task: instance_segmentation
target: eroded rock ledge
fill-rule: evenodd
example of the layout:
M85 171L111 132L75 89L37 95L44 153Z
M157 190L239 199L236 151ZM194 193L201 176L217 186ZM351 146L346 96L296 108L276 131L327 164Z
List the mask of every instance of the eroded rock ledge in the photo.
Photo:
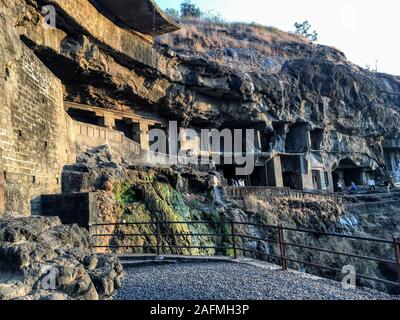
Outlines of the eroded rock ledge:
M123 277L123 269L119 259L112 255L105 255L97 256L91 248L90 232L75 225L69 226L61 224L59 218L31 217L29 218L6 218L0 221L0 300L96 300L106 298L113 294L115 290L119 288Z

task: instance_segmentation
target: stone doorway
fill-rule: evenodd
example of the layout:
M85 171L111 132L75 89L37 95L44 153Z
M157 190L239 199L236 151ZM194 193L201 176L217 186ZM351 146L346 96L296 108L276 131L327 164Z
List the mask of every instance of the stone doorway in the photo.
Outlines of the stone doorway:
M358 185L363 185L363 178L362 176L363 172L362 168L356 165L352 160L348 159L345 159L341 161L340 162L336 170L334 170L333 174L333 178L335 187L336 187L339 180L343 182L345 186L350 187L352 182L356 183Z
M312 174L313 188L315 190L322 190L322 186L321 177L320 171L316 170L312 170Z
M302 190L301 166L301 160L300 156L292 156L286 155L281 157L282 169L282 173L283 183L284 187L296 190Z

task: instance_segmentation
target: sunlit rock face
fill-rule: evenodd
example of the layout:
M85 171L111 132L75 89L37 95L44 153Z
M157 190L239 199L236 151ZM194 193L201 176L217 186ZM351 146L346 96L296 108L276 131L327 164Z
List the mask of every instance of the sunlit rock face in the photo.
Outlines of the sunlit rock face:
M156 39L154 45L152 37L117 25L88 1L3 1L2 10L22 40L62 82L65 100L83 103L116 110L132 110L168 120L178 120L182 127L209 128L261 127L263 131L273 135L271 152L285 153L292 126L302 124L308 131L322 130L322 140L317 154L306 155L308 160L327 170L334 170L343 159L350 159L356 166L369 168L373 171L384 165L385 161L382 145L384 140L397 138L399 124L400 82L398 77L366 71L348 61L343 53L332 48L314 44L296 36L278 30L247 25L213 25L201 26L182 21L182 30ZM55 6L57 22L55 29L43 27L42 7L47 4ZM8 48L20 40L8 40ZM190 33L192 29L197 31L196 37Z
M90 1L38 0L3 0L0 5L0 94L1 110L17 110L8 106L26 106L20 103L9 103L14 96L11 92L18 79L12 67L29 48L54 76L58 88L56 100L45 104L34 95L35 105L63 111L63 100L119 111L133 111L166 120L177 120L182 128L256 128L268 135L269 155L300 153L309 166L328 172L347 165L376 170L385 164L384 146L399 148L400 81L398 77L366 71L354 65L339 50L314 44L284 32L248 26L207 26L208 32L194 25L153 42L152 37L116 25L92 5ZM58 171L49 173L49 188L39 188L22 200L19 194L2 190L3 181L10 181L10 174L2 178L0 169L0 216L2 212L2 197L13 199L16 209L22 202L27 207L12 212L29 214L27 205L33 197L45 192L61 192L61 181L65 192L99 191L98 205L103 221L110 224L134 219L150 221L154 218L172 220L216 220L233 218L240 221L270 222L333 231L353 232L356 225L353 217L340 219L342 212L336 203L329 203L279 200L271 208L257 202L254 212L240 203L227 208L218 208L211 195L212 187L209 171L196 172L193 168L175 169L139 167L130 168L122 161L112 162L106 149L95 149L100 155L85 153L78 155L77 164L64 167L62 180ZM37 240L12 238L21 234L11 222L6 222L11 235L0 241L2 252L15 268L0 288L3 298L81 298L81 292L68 291L77 281L91 299L113 291L110 282L118 288L118 263L112 264L111 280L90 270L95 263L91 260L87 233L75 227L66 228L54 220L46 220L41 227L50 240L43 241L37 234ZM30 277L30 266L41 266L41 257L32 251L37 246L49 259L63 265L72 263L75 274L56 297L35 291L33 286L41 279ZM19 138L18 127L1 137L10 137L34 146L32 150L39 152L53 145L66 155L66 137L51 144L52 135L38 148L32 141L52 131L40 128L29 139ZM43 27L42 6L55 5L57 22L55 29ZM74 246L83 247L81 252L69 251L70 242L54 243L54 237L65 238L67 233L75 236L70 241L80 240ZM40 185L40 175L27 174L23 181L31 189ZM70 255L67 261L53 255L47 245L49 241L64 254ZM64 128L49 121L51 112L41 112L46 128ZM39 171L45 166L53 167L56 162L46 158L33 167ZM263 243L254 243L267 253L270 249ZM192 27L198 31L196 37L189 32ZM206 233L215 230L188 230ZM5 282L17 286L9 290ZM211 240L204 238L200 244L207 244ZM15 257L13 248L22 254ZM43 159L24 155L31 160ZM183 246L191 239L183 238ZM166 239L165 243L173 243L174 239ZM107 159L105 165L97 159ZM322 217L328 215L327 223ZM357 218L360 226L364 222ZM179 232L187 233L186 228Z
M42 1L19 1L2 3L7 11L14 14L13 20L21 38L63 82L65 99L113 109L139 111L180 121L184 126L207 127L220 127L227 123L245 123L250 127L257 123L264 122L266 130L274 130L273 123L283 123L287 131L292 123L306 123L310 129L319 128L324 129L324 137L321 149L326 153L324 157L333 166L348 157L359 165L367 165L376 168L384 162L382 144L383 139L397 137L399 124L400 84L398 77L366 71L347 61L343 53L332 48L313 44L289 34L281 33L279 40L273 41L257 39L255 33L240 34L232 27L210 27L211 35L199 33L200 39L207 44L207 37L216 34L239 41L243 36L259 43L259 48L221 47L217 44L204 47L206 51L200 54L181 32L171 34L172 41L159 40L170 45L155 46L140 35L115 25L86 1L65 2L61 1L48 1L57 8L57 29L43 29L41 12ZM284 151L279 142L282 134L275 132L275 150Z

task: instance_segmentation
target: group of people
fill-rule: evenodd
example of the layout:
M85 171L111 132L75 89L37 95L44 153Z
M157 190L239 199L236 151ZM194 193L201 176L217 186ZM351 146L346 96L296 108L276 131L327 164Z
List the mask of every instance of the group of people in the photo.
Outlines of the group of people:
M370 191L375 191L376 189L376 181L373 179L368 179L367 184ZM358 192L359 190L359 186L353 181L352 180L349 191L352 192ZM339 192L343 192L344 186L344 182L341 180L339 180L337 184L337 191Z
M359 188L355 182L353 181L352 180L349 191L352 192L358 192ZM344 188L344 184L340 179L337 184L337 191L339 192L343 192Z
M244 187L246 186L246 181L243 179L230 179L229 181L229 185L231 186Z
M387 177L384 182L384 184L387 189L387 190L389 194L391 189L396 187L394 181L392 177ZM377 184L375 180L376 179L370 178L367 180L367 184L369 191L376 191ZM349 191L353 193L358 192L359 190L359 186L353 181L352 180L351 185ZM337 183L337 191L339 192L343 192L345 183L341 180L340 179Z

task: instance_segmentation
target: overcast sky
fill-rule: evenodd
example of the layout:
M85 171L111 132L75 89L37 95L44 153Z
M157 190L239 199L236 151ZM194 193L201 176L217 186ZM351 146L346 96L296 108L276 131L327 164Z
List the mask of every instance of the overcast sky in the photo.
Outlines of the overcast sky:
M262 0L193 0L203 11L212 10L219 11L226 20L231 21L255 22L275 27L287 31L293 31L293 26L296 21L309 20L313 27L319 34L319 43L333 46L343 51L350 60L363 67L369 64L374 67L378 59L378 71L400 75L400 0L280 0L276 1ZM164 9L169 7L178 8L182 0L155 0Z

